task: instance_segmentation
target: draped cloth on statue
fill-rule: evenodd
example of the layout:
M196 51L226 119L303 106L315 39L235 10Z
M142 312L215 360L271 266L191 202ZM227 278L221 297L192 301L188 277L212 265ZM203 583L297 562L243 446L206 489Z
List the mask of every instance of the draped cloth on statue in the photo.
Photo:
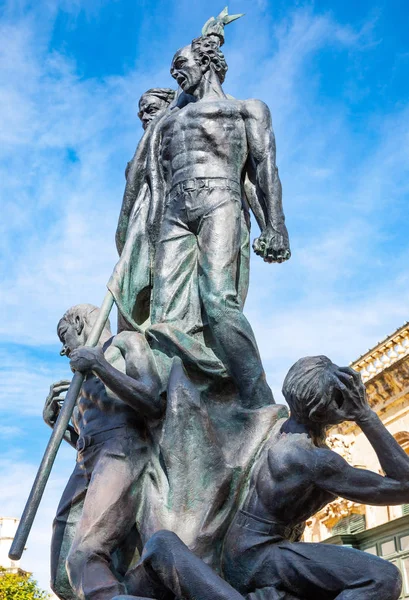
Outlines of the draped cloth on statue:
M150 233L149 224L150 214L152 210L150 181L148 169L148 155L155 136L153 136L155 121L147 129L140 142L130 164L116 235L117 248L120 256L108 284L108 288L112 293L119 311L130 327L138 331L140 327L149 317L150 290L151 284L151 269L153 258L153 241Z
M143 545L156 530L167 529L174 532L200 557L214 568L218 570L223 539L245 492L251 469L266 442L270 446L274 441L274 426L279 420L288 416L286 406L272 405L253 410L242 408L236 392L228 380L212 389L204 384L204 378L196 379L188 375L180 360L176 358L172 362L167 391L168 404L165 419L158 436L155 456L144 478L140 509L137 516L137 525Z

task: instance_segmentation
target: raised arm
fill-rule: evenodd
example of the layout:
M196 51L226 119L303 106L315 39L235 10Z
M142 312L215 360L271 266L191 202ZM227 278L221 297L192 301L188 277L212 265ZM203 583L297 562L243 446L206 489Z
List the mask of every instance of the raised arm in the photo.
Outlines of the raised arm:
M104 354L101 348L82 347L72 352L70 356L70 364L72 369L84 372L91 371L100 378L105 385L124 402L130 406L136 411L147 418L157 419L163 414L165 406L164 400L161 394L162 386L156 367L155 360L145 339L140 334L124 332L114 338L114 343ZM121 356L125 357L126 369L126 374L109 364ZM134 336L133 344L129 342L130 336Z
M257 194L265 210L266 224L259 238L254 241L253 247L256 254L262 256L266 262L283 262L291 257L288 235L282 204L282 190L276 162L276 150L274 134L272 128L270 112L268 108L263 102L256 100L250 100L245 103L245 117L247 141L249 150L249 156L247 166L248 175L251 182L256 186Z
M340 411L345 419L355 421L362 430L375 451L386 477L384 477L370 471L352 468L340 456L328 450L318 449L316 465L316 482L320 487L349 499L364 503L379 505L409 503L409 457L404 451L382 423L376 414L369 406L364 385L359 374L355 371L347 367L340 367L337 375L344 380L343 397L344 401Z
M62 380L51 385L49 393L46 398L43 413L43 417L44 421L49 427L53 428L58 417L64 398L61 394L67 392L71 382L67 380ZM76 444L78 440L78 434L73 425L69 424L64 434L64 439L74 448L76 448Z
M351 466L340 456L331 450L317 449L315 456L315 466L313 480L316 486L338 496L363 504L380 505L396 505L409 503L409 458L405 455L406 460L399 460L400 465L404 467L400 477L382 476L368 470L355 468Z

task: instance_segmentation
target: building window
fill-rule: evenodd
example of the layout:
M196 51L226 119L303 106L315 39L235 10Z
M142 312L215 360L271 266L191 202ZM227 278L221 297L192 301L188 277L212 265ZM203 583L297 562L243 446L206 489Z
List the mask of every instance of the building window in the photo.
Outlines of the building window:
M371 539L371 542L367 541L366 544L370 543L373 545L366 547L364 544L358 548L375 555L378 548L378 555L396 565L402 574L403 584L402 595L399 597L409 600L409 533L407 529L396 534L392 537L383 537L377 540Z
M366 521L364 515L356 514L352 514L342 519L332 528L331 533L332 535L336 535L355 534L365 530L366 528Z
M405 551L409 550L409 535L405 535L405 536L400 537L399 541L400 551Z
M394 554L396 551L394 538L381 544L381 555L384 557Z
M409 558L404 558L401 562L401 570L403 578L403 585L404 583L403 590L405 595L403 596L406 597L409 593Z

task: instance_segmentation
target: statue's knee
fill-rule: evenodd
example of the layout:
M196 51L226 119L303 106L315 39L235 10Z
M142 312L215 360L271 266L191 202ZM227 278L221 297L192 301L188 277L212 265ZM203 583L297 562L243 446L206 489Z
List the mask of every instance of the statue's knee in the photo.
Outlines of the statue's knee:
M152 552L156 552L161 549L169 550L176 544L181 541L178 537L174 532L167 530L159 530L152 535L145 546L145 550Z
M371 592L376 591L377 596L390 600L397 600L400 596L402 584L402 578L399 569L393 564L379 557L371 557L370 561L366 561L365 568L365 572Z
M382 569L377 569L376 574L379 590L380 597L388 598L388 600L397 600L400 596L402 588L402 577L398 568L393 564L387 561L383 561Z
M151 537L145 545L142 557L144 564L156 565L157 561L161 563L166 562L178 546L182 544L182 542L176 534L167 530L160 530L152 535Z

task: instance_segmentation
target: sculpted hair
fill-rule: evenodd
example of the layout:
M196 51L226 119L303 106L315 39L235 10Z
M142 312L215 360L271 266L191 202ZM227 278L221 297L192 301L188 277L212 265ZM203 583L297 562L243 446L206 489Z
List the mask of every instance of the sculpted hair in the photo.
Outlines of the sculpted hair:
M141 101L145 96L154 96L165 102L166 104L170 104L174 99L176 94L175 90L168 88L151 88L142 94L141 98L139 99L139 105Z
M64 325L65 324L74 324L77 316L80 316L88 326L93 326L99 313L99 309L97 306L90 304L80 304L72 307L67 310L62 317L58 323L57 328L57 336L61 339L60 332ZM106 329L111 330L110 322L107 319Z
M299 422L304 423L310 421L310 414L313 409L317 409L320 403L327 400L326 394L328 385L336 366L330 359L325 356L317 356L313 357L307 357L299 359L290 369L284 381L282 391L291 411Z
M219 79L221 84L224 82L228 67L224 55L220 49L220 40L215 36L202 36L192 41L191 46L193 52L199 60L204 56L208 57Z

